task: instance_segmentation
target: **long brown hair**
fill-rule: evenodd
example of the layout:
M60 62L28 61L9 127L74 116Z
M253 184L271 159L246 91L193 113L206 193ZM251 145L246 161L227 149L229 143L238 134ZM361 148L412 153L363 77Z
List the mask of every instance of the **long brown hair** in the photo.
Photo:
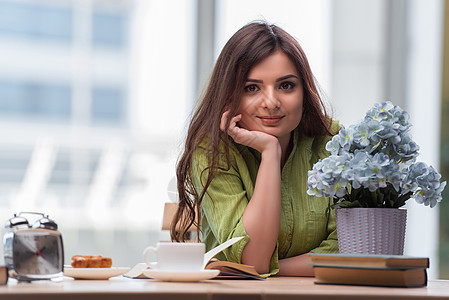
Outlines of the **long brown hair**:
M264 22L253 22L244 26L233 35L226 44L217 60L204 94L193 115L187 134L184 150L178 162L176 171L179 196L179 205L171 226L171 238L175 241L187 241L189 227L195 226L199 237L201 214L201 203L208 187L214 177L214 173L218 168L219 147L224 145L227 163L229 168L229 141L226 134L220 130L220 122L222 115L226 110L230 110L227 126L229 126L230 118L236 114L247 77L252 67L276 51L281 50L289 57L296 67L302 81L304 91L303 104L303 116L298 126L305 135L312 136L330 134L331 119L328 115L321 99L305 53L295 39L281 28ZM205 139L206 143L205 149L208 159L208 176L204 187L200 193L194 187L191 169L193 153Z

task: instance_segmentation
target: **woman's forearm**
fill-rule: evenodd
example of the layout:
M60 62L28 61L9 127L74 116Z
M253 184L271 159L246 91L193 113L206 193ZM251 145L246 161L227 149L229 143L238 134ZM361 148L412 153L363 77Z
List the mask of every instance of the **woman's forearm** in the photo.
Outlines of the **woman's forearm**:
M272 151L266 151L262 153L262 159L257 176L254 192L244 213L243 218L243 224L250 239L243 251L242 258L242 263L253 265L261 273L267 273L269 270L269 264L274 250L276 246L280 224L281 195L280 188L281 175L280 156L280 149L277 148Z
M313 268L310 264L310 257L308 256L309 252L301 255L280 260L279 261L279 267L280 269L277 275L282 276L314 276Z

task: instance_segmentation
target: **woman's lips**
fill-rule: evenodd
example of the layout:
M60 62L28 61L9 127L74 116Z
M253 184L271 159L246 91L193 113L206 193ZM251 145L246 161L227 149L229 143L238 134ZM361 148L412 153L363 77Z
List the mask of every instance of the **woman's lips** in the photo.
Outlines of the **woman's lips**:
M279 123L284 116L259 116L256 118L259 118L265 126L266 125L275 125Z

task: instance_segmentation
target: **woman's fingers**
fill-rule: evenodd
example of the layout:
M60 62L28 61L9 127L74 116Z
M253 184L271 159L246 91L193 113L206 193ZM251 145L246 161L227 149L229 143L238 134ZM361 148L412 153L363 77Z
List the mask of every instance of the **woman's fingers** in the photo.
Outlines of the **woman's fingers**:
M220 130L224 131L225 132L226 132L225 128L226 126L226 122L229 114L229 110L225 111L222 115L220 125Z
M255 149L260 152L261 152L269 146L273 140L278 141L276 137L264 132L252 130L252 131L245 129L246 126L241 122L242 116L241 114L235 116L230 119L228 127L226 124L229 117L229 109L222 114L220 122L220 130L224 132L230 136L236 143L244 145ZM238 121L241 126L238 126Z
M238 130L237 121L238 123L241 118L241 114L238 115L231 118L230 123L228 128L226 128L226 124L229 114L229 110L223 113L220 124L220 129L225 132L232 136L235 132L236 134L236 128L238 132Z

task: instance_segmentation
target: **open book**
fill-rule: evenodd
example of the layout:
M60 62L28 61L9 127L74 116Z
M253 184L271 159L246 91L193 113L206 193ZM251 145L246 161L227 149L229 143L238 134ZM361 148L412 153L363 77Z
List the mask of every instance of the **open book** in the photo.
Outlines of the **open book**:
M235 278L246 279L244 278L253 279L266 279L260 275L253 266L241 264L233 262L226 261L212 260L212 258L222 251L243 238L244 237L237 237L231 239L207 252L204 258L204 265L203 265L205 269L217 269L221 271L218 278L237 279Z
M220 270L220 275L216 278L222 278L233 279L237 278L244 279L266 279L263 277L257 272L253 266L247 265L231 262L226 261L212 260L216 255L233 244L237 242L244 237L237 237L229 240L205 253L203 265L204 269L216 269ZM130 270L124 276L132 278L145 278L145 274L144 276L143 273L148 267L146 263L139 263Z
M242 264L226 261L216 261L211 261L206 264L205 269L216 269L220 270L220 275L216 278L223 279L266 279L263 277L255 270L254 266Z

